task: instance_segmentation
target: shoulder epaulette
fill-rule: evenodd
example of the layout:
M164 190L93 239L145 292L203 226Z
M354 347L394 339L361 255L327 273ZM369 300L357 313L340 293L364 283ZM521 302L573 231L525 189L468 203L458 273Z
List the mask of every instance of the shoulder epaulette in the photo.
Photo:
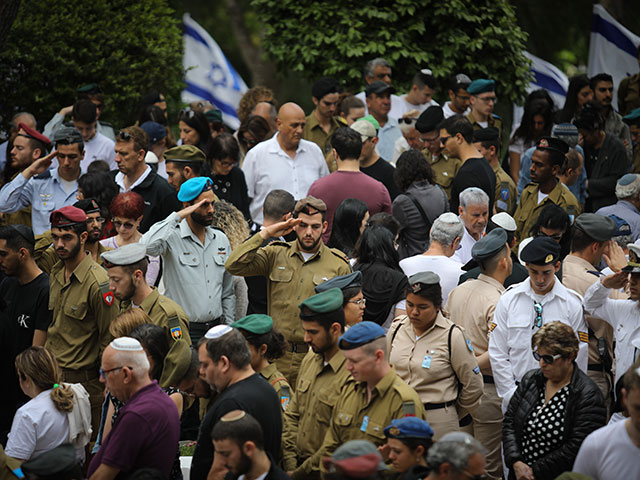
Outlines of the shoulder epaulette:
M290 243L278 240L277 240L268 244L268 246L278 246L290 248L291 246L291 244Z
M415 391L410 387L403 381L397 381L393 383L393 387L400 396L402 401L403 412L404 416L415 416L416 403L415 398Z
M51 178L51 170L46 170L46 171L33 177L34 179L38 179L38 180L42 179L46 179Z
M334 248L329 248L329 249L334 255L338 257L344 261L348 264L349 264L349 260L345 254L341 250Z

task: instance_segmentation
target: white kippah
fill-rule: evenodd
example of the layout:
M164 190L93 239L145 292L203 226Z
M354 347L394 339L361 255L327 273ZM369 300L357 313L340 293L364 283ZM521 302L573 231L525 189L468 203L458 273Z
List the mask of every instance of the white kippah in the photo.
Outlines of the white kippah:
M432 75L432 70L431 70L427 68L423 68L422 70L421 68L421 73L425 75Z
M211 339L215 339L221 337L226 334L233 330L230 326L226 325L216 325L207 331L204 338Z
M491 217L491 221L500 227L507 231L511 232L515 232L517 228L515 221L512 216L505 212L501 212L496 214Z
M144 351L139 341L133 338L129 337L121 337L113 340L110 345L114 350L121 351L128 351L132 352L139 351Z

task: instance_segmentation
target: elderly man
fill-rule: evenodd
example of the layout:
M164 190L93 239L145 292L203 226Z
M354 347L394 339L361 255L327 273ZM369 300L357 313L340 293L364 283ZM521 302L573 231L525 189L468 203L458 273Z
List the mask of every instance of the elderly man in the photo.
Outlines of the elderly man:
M486 451L482 444L467 433L461 432L453 432L444 436L434 445L430 448L427 457L427 462L432 471L425 480L448 480L479 479L484 478L486 461L485 457Z
M378 136L379 140L376 146L377 153L384 159L388 161L393 158L393 153L396 140L402 136L402 133L395 118L390 117L389 113L391 108L391 96L396 90L393 86L382 81L376 81L367 86L365 91L367 107L371 116L377 121L379 125Z
M618 179L616 186L615 193L618 200L616 204L600 208L596 213L605 216L609 216L614 215L621 218L627 222L631 228L632 240L634 242L640 238L640 175L628 173Z
M489 216L489 198L485 192L479 188L475 187L469 187L459 194L459 205L458 209L460 218L464 224L464 233L459 247L452 258L464 265L472 258L471 250L474 244L484 235Z
M245 175L250 201L249 207L252 220L259 225L263 223L262 207L267 194L273 189L283 189L290 192L297 199L304 198L313 182L329 173L322 151L315 143L302 139L302 135L306 122L304 111L295 103L286 103L280 109L276 120L277 134L252 148L245 157L242 168Z
M383 58L379 57L368 61L365 65L363 73L364 75L365 82L367 86L377 81L380 81L390 85L391 84L392 70L391 65ZM404 112L403 102L402 102L400 97L393 94L391 96L391 109L389 113L389 116L395 119L400 118ZM363 91L354 96L362 101L366 106L366 92ZM365 109L365 115L369 113L367 109Z
M100 371L101 380L112 395L125 404L118 412L118 419L89 466L88 473L90 480L109 480L124 477L142 468L154 468L160 470L165 476L169 475L177 450L177 444L180 434L180 421L176 406L166 393L149 376L150 365L145 352L138 340L128 337L121 337L112 341L104 351Z
M437 273L441 280L442 296L445 303L449 294L456 286L462 273L462 263L453 258L454 254L458 248L465 233L465 226L459 217L452 213L448 212L442 214L434 221L429 234L429 248L422 254L406 258L400 261L400 266L407 277L420 272L431 271Z

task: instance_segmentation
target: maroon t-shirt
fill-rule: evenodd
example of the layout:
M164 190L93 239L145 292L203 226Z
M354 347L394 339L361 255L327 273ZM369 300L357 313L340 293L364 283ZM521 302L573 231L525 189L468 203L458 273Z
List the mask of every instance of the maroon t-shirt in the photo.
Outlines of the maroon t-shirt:
M126 478L130 473L143 468L156 468L168 477L177 452L180 430L180 422L176 405L155 381L137 391L120 410L117 418L110 432L90 464L88 472L89 478L102 463L121 470L116 478Z
M322 235L325 243L329 240L332 228L334 214L341 202L349 197L361 200L367 204L370 215L381 212L391 213L391 201L388 190L382 183L359 171L337 171L315 181L309 189L308 194L324 201L327 207L326 218L328 225L327 231Z

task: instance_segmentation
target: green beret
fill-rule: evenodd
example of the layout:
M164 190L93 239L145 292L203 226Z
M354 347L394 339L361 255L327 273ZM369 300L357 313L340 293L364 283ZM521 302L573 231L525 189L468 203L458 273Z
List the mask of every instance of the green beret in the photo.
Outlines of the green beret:
M263 314L251 314L240 319L232 324L231 327L243 330L258 335L266 334L273 329L273 321L270 316Z
M488 92L495 92L495 81L487 79L477 79L472 82L467 89L467 92L472 95L476 95Z
M575 226L581 230L594 240L598 242L604 242L610 240L616 232L617 228L616 222L611 218L593 213L584 213L576 218L575 222Z
M97 83L91 83L79 87L78 89L77 87L77 93L93 94L97 94L102 93L101 89Z
M632 125L639 125L640 123L640 108L635 108L637 109L632 110L629 114L623 117L623 121L627 124Z
M165 151L164 155L165 161L184 162L204 162L206 158L204 152L194 145L182 145L173 147Z
M307 318L322 314L333 312L342 309L342 306L344 298L342 292L339 288L333 288L310 297L305 300L299 305L301 318Z
M306 196L308 197L302 199L297 202L294 209L295 213L304 213L308 215L314 215L320 212L326 212L327 208L325 202L315 197L311 196Z

